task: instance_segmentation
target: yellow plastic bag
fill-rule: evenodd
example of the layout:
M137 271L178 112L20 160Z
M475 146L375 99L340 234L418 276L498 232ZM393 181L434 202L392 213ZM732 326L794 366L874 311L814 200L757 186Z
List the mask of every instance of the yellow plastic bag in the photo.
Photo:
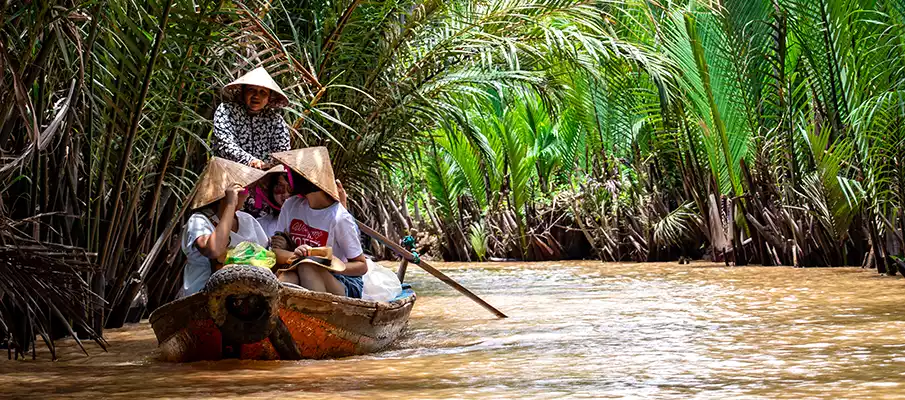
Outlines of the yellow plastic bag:
M225 265L237 264L242 265L250 265L268 269L268 270L275 266L276 262L276 258L274 253L253 242L243 242L232 249L228 250L226 260L222 263Z

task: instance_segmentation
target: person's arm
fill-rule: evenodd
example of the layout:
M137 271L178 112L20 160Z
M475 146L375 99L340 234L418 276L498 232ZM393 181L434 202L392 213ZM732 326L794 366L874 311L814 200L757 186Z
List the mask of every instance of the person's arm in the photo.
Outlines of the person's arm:
M290 264L294 259L294 252L283 249L274 249L272 250L275 254L276 258L276 265L282 266Z
M308 256L309 252L310 246L304 245L300 245L293 250L289 250L281 248L277 249L272 249L276 256L277 265L287 265L300 258Z
M362 276L368 272L368 266L367 268L366 258L363 253L356 256L358 257L351 258L345 263L346 269L340 273L350 276Z
M298 199L294 196L285 201L277 218L276 231L279 235L286 235L285 240L274 242L278 245L273 249L277 260L277 265L286 265L293 261L293 251L297 246L293 243L289 237L288 232L290 232L292 217L294 214ZM273 238L271 243L274 243Z
M239 146L235 137L236 133L233 123L233 119L232 112L229 105L222 103L215 112L213 124L214 124L214 136L216 140L215 152L217 156L232 160L250 166L252 162L256 161L260 163L260 161Z
M289 245L288 246L289 241L288 240L283 232L276 232L270 239L270 244L271 250L279 249L286 250L290 250Z
M235 210L238 203L238 192L243 189L237 184L226 190L225 204L220 207L219 221L212 234L201 236L196 239L195 244L201 254L210 259L217 260L227 252L228 247L230 240L230 233L235 217Z

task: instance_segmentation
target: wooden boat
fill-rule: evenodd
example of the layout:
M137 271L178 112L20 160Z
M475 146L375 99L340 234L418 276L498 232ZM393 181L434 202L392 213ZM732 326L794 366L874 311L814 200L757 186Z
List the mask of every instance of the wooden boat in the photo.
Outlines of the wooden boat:
M401 335L406 325L416 297L410 287L404 287L402 294L391 302L376 302L311 291L294 285L280 284L270 271L258 267L233 265L216 271L201 292L176 300L157 309L150 317L150 322L158 340L162 358L169 361L184 362L230 358L269 360L313 359L334 358L370 353L386 348Z

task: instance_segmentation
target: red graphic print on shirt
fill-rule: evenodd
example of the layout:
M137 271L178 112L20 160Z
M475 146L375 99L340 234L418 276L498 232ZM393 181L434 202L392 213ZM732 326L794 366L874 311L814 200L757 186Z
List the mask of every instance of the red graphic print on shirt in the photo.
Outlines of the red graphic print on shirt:
M297 245L307 245L313 247L322 247L326 246L329 234L328 232L315 228L309 226L301 220L297 219L293 219L290 225L290 235L293 241Z

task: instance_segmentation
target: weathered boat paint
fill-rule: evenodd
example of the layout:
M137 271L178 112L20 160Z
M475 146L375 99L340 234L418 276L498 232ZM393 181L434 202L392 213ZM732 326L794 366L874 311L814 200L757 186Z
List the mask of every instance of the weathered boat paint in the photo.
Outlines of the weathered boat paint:
M282 286L279 301L279 315L296 345L302 358L312 359L335 358L371 353L386 348L401 335L406 325L416 297L412 289L405 289L398 300L390 302L376 302ZM151 315L150 321L158 340L162 360L177 362L186 362L237 357L243 359L274 360L280 359L279 353L274 347L269 338L253 343L225 346L219 329L210 315L206 292L201 292L164 305Z

